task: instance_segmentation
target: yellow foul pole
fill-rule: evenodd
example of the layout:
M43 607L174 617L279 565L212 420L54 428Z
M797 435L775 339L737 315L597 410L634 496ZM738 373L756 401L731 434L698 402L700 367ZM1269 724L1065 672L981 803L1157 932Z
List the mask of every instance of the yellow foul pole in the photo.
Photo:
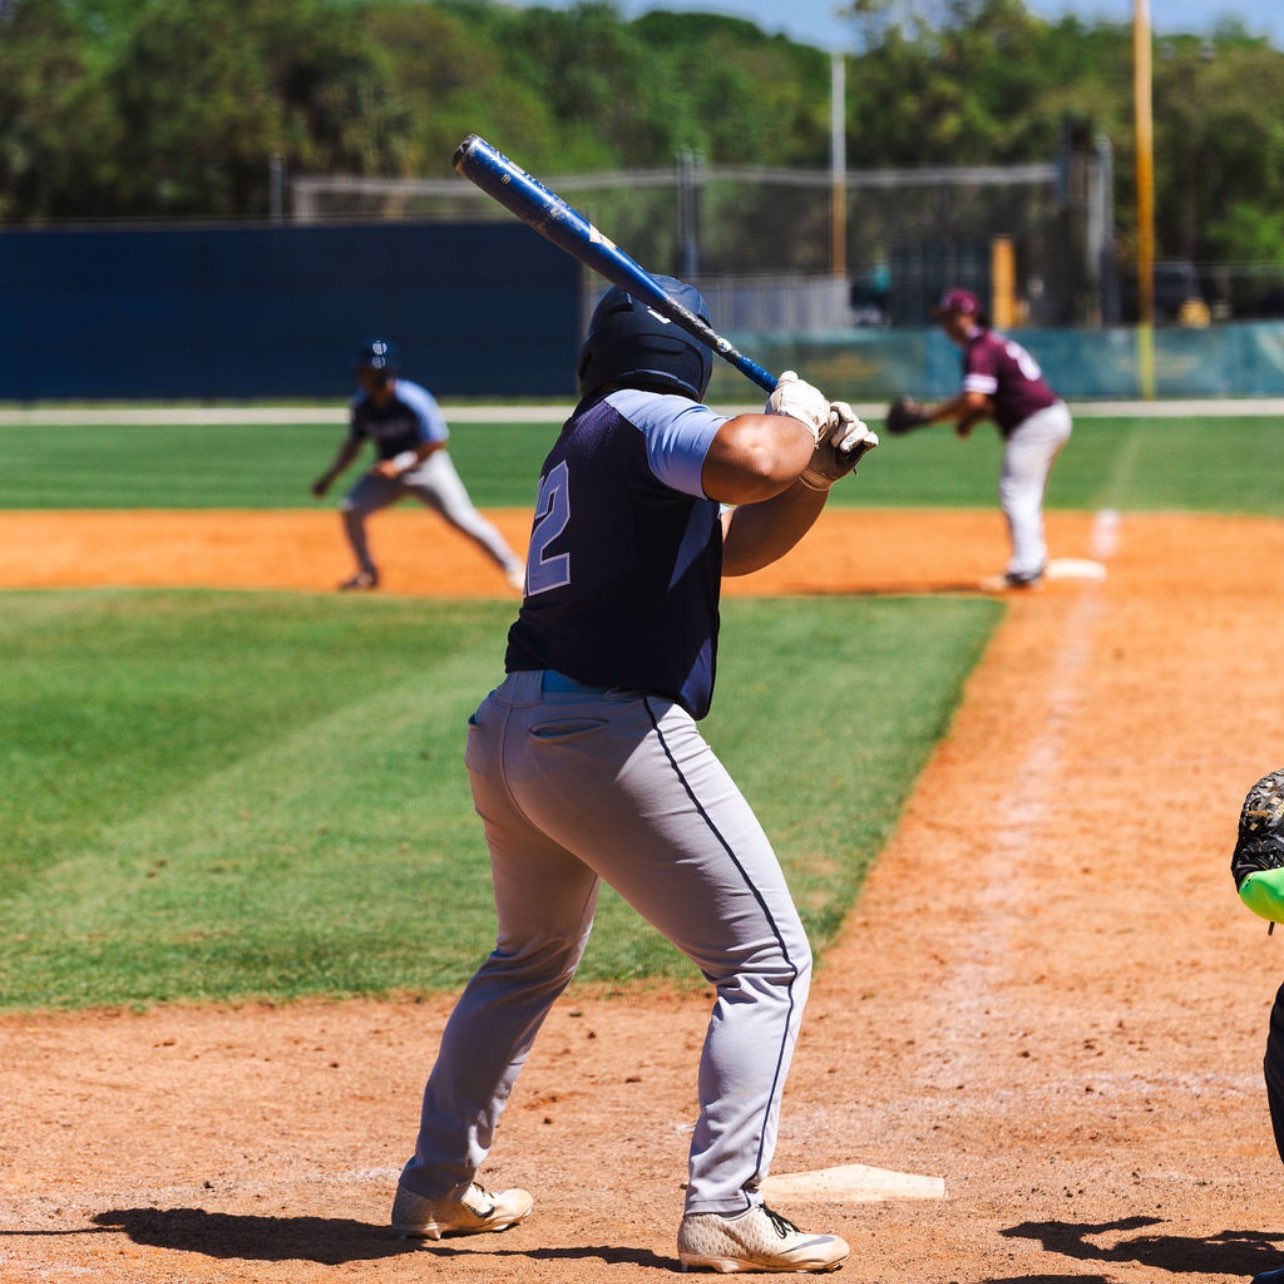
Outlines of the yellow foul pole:
M1153 331L1154 321L1154 208L1151 32L1148 0L1134 0L1133 48L1136 173L1138 320L1138 356L1140 389L1143 397L1154 398L1155 392Z

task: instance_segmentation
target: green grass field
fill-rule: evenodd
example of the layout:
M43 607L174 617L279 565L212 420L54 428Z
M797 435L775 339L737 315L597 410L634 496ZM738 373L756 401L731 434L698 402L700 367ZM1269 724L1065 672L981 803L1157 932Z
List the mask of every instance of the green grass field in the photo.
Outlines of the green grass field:
M0 594L0 965L0 1007L12 1009L211 998L373 993L458 987L490 946L493 929L485 852L461 760L465 717L498 676L512 604L201 592L57 591ZM814 941L821 951L845 916L1003 608L993 601L942 597L728 602L718 698L705 728L775 839ZM342 430L334 426L0 428L0 508L310 507L307 484L330 461ZM1281 515L1284 499L1269 461L1284 419L1166 420L1081 420L1052 478L1049 506L1071 509L1178 510ZM881 507L992 506L1000 444L989 429L963 444L942 429L884 442L834 502ZM553 425L463 425L454 431L451 452L481 507L527 507ZM597 982L695 973L631 912L607 895L581 975Z
M358 473L355 467L324 502L311 499L308 484L329 464L344 429L334 425L232 426L0 428L0 508L289 508L328 505ZM1054 471L1048 495L1049 507L1091 511L1103 508L1284 514L1284 494L1271 467L1262 467L1284 430L1284 419L1081 419ZM1001 447L995 431L984 425L964 443L943 427L885 441L862 467L856 481L837 488L832 502L851 506L982 507L992 506ZM451 454L475 502L482 507L528 507L532 502L539 464L557 432L556 425L464 424L452 429Z
M9 1008L134 1003L176 999L371 993L459 986L494 942L488 867L462 764L465 718L498 675L510 605L304 595L108 591L5 594L0 640L0 742L6 788L0 796L0 1005ZM831 939L950 713L1002 607L990 601L960 599L881 601L836 599L731 602L726 617L718 707L705 729L772 834L817 947ZM581 975L600 981L696 973L631 912L607 896ZM832 679L818 685L817 655Z

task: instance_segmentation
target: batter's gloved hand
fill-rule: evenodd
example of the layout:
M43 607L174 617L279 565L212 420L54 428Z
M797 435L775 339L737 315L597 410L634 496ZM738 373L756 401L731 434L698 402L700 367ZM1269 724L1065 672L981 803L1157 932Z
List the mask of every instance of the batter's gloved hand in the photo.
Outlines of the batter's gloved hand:
M885 415L884 428L893 435L902 435L929 422L930 416L928 410L911 397L901 395L891 402Z
M1240 897L1253 912L1273 922L1284 922L1284 770L1277 770L1258 781L1248 792L1240 814L1237 839L1231 861L1231 871Z
M817 388L801 380L795 371L785 371L779 377L776 387L769 396L764 407L766 413L787 415L805 424L811 431L814 439L818 442L829 420L830 402Z
M863 455L879 444L879 439L855 413L849 403L836 401L831 404L829 420L815 448L811 460L799 479L813 490L828 490L833 483L852 472Z

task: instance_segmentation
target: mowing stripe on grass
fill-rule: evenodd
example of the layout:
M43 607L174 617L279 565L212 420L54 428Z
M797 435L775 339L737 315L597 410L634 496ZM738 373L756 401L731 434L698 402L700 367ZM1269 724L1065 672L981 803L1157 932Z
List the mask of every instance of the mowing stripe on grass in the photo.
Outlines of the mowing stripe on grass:
M20 679L0 702L16 793L0 797L0 824L24 835L5 850L0 887L0 1006L9 1008L453 988L464 981L493 943L494 923L482 827L473 811L462 756L467 715L498 676L509 605L264 594L49 594L84 605L84 617L59 622L42 612L42 594L4 595L32 623L23 645L8 644ZM970 598L879 600L834 598L728 602L719 704L706 732L769 828L818 951L839 925L932 745L947 725L964 680L1003 607ZM581 975L592 981L667 975L699 982L690 965L615 897L605 895Z

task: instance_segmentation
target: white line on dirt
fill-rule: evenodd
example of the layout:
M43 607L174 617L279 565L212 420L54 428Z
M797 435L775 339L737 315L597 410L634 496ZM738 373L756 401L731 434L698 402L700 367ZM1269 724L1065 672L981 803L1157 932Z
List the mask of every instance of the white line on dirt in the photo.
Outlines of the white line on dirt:
M1091 636L1103 609L1100 593L1087 587L1066 620L1060 646L1048 670L1046 715L1031 740L1020 769L1006 784L994 818L991 844L979 876L975 903L982 917L972 958L950 976L941 989L942 1041L950 1048L943 1072L952 1077L966 1078L971 1067L991 1054L981 1036L989 1024L997 985L1005 969L1011 932L1026 916L1021 868L1037 856L1037 840L1052 800L1064 792L1062 758L1068 727L1076 712L1081 680L1091 661ZM1097 513L1090 536L1093 550L1103 561L1119 549L1119 515L1110 509Z

